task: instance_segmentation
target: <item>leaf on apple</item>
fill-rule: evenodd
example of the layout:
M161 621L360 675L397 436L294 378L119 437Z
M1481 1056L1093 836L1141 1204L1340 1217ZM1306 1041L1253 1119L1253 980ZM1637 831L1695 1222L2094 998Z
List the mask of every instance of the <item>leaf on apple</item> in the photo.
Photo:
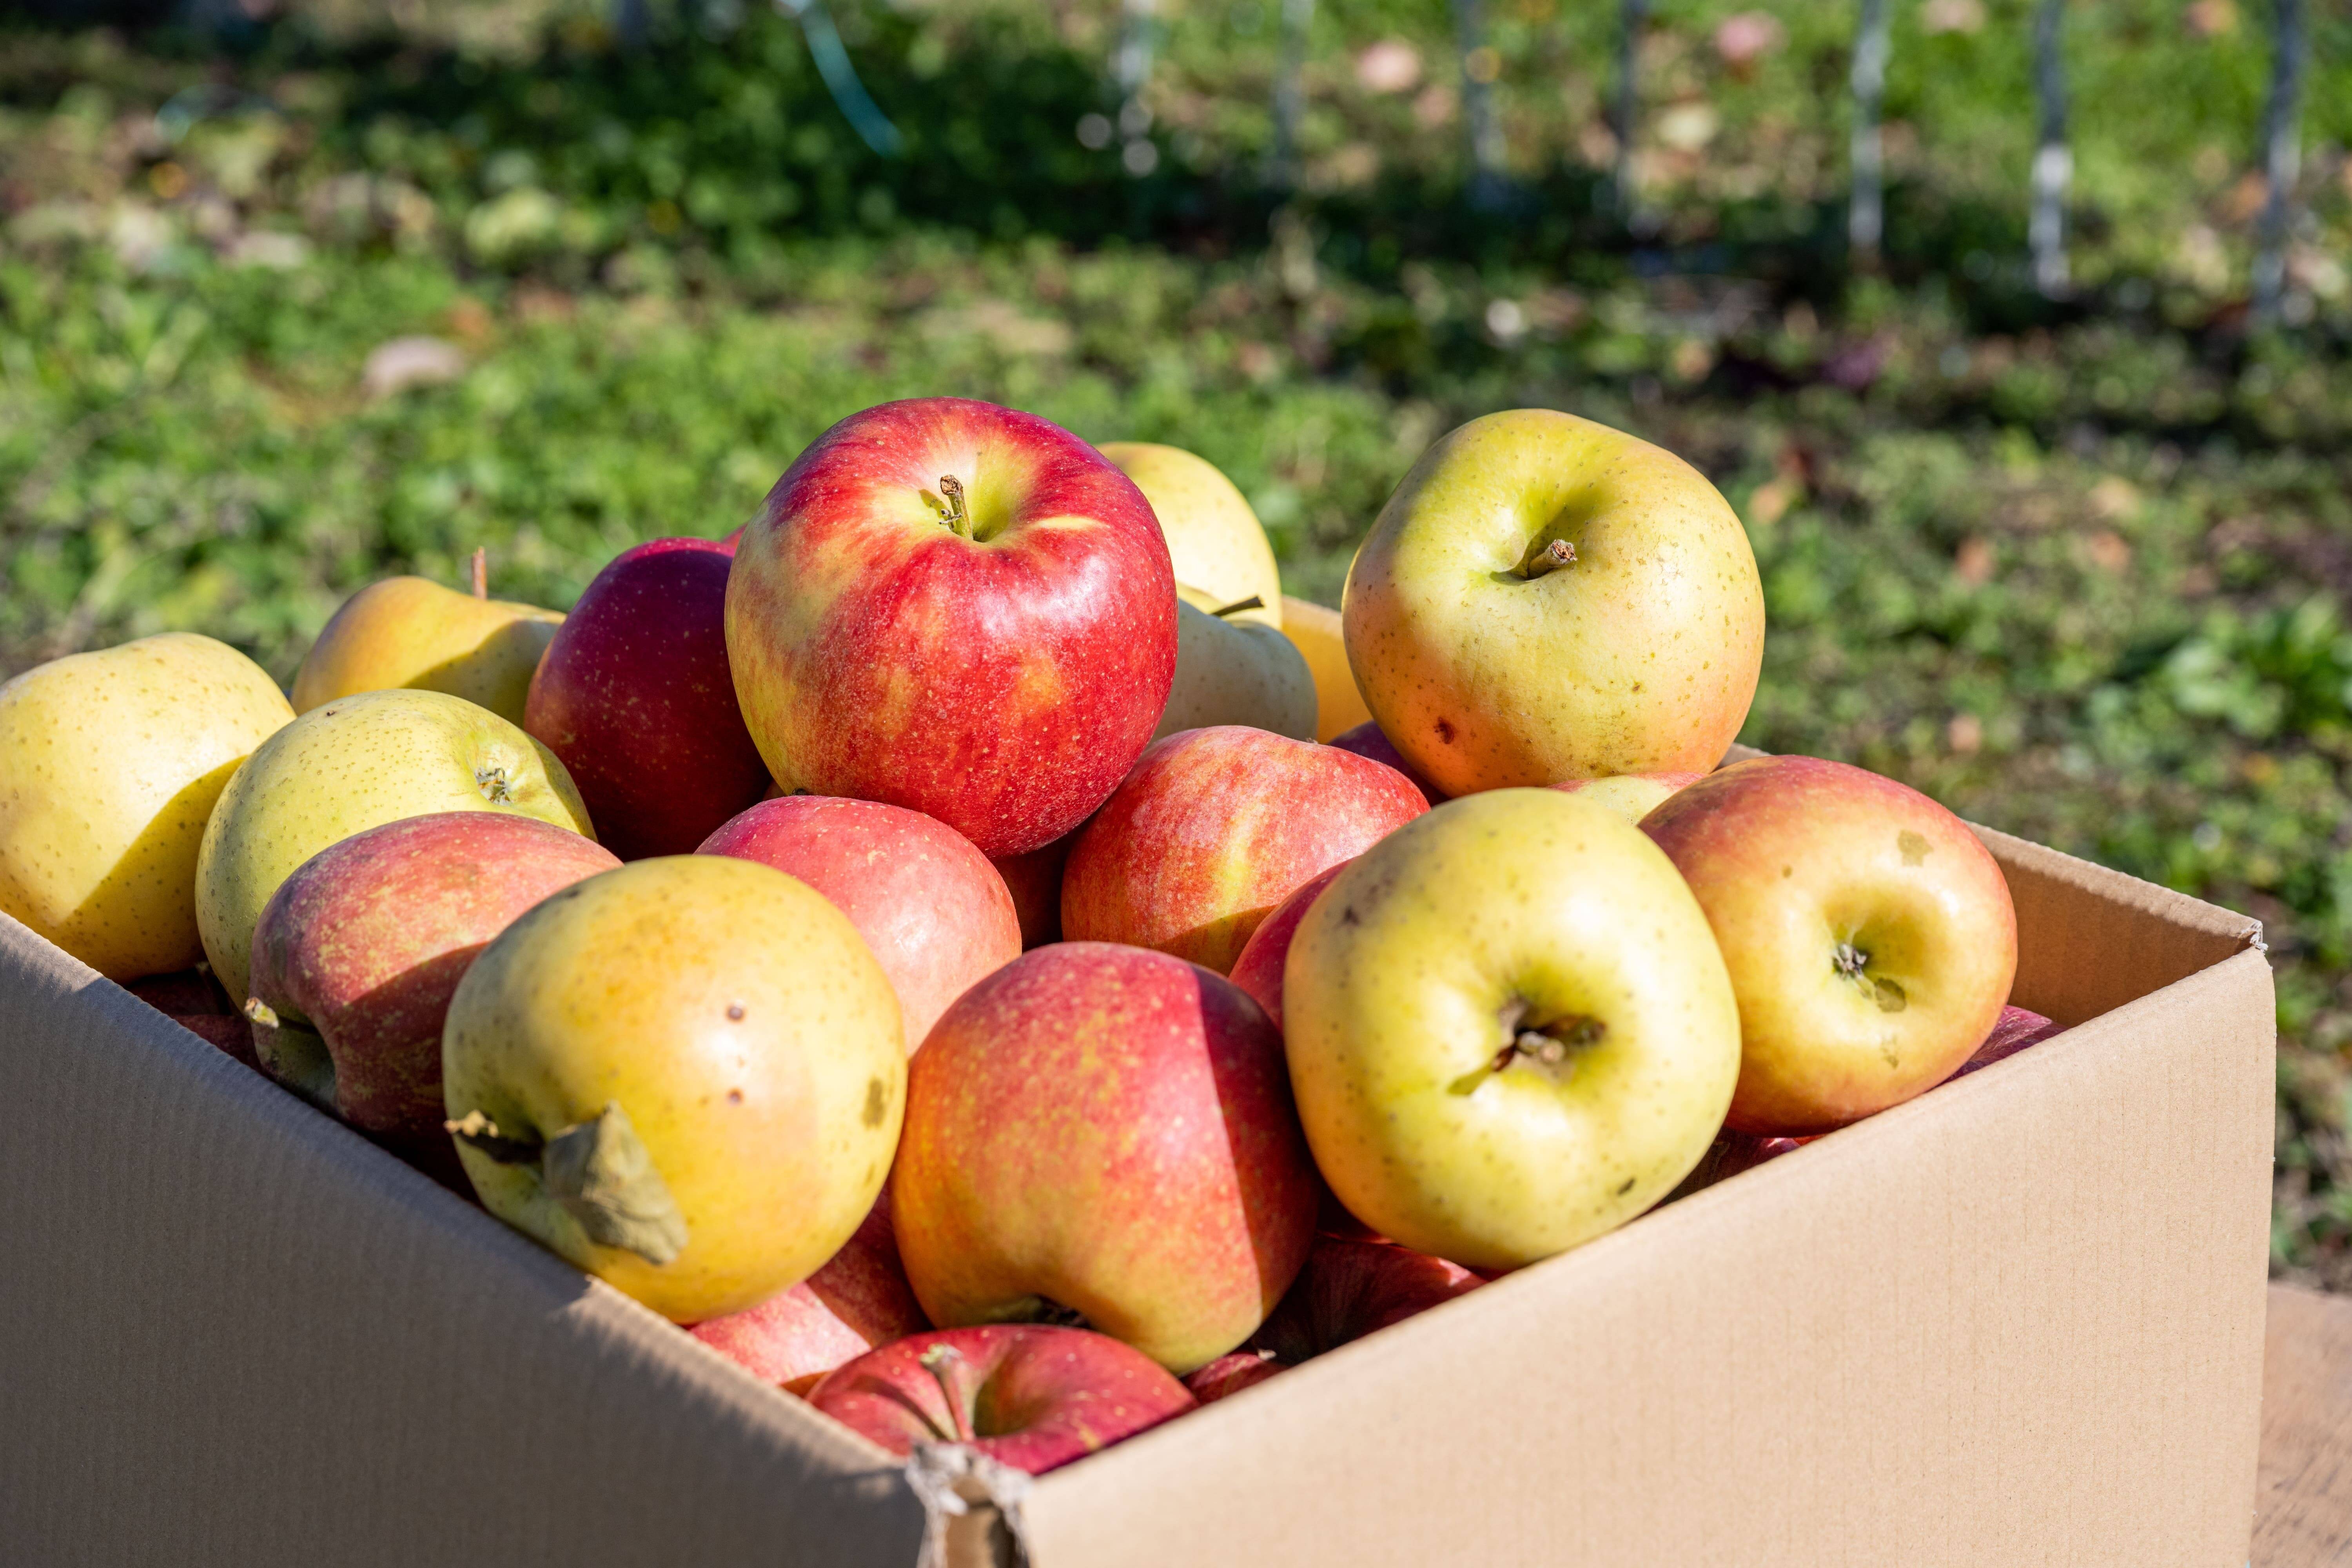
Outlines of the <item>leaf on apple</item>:
M589 1237L601 1245L628 1250L658 1267L673 1261L684 1249L688 1233L683 1214L620 1104L609 1101L596 1118L563 1130L547 1143L543 1163L546 1190L581 1226Z

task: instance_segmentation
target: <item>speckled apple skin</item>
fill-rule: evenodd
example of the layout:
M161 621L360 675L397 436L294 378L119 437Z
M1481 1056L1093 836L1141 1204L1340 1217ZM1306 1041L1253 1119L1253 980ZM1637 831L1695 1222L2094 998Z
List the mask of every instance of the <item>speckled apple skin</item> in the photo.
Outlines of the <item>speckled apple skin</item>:
M910 1066L908 1123L892 1184L894 1222L910 1281L932 1321L947 1326L1035 1319L1050 1301L1181 1373L1231 1350L1257 1327L1297 1273L1310 1242L1320 1190L1291 1102L1277 1035L1254 1002L1221 976L1163 954L1103 943L1065 942L1034 951L982 982L950 1008Z
M267 1044L278 1026L303 1026L318 1037L333 1065L331 1110L364 1131L396 1139L445 1142L440 1042L450 997L483 946L549 894L621 864L610 851L578 833L533 819L476 810L405 818L341 839L302 864L272 895L257 925L252 950L251 992L278 1015L280 1025L254 1024L257 1058L270 1071L274 1058Z
M766 766L743 723L728 663L722 615L732 553L721 543L688 537L654 540L622 552L597 574L555 634L530 682L522 726L562 760L598 827L599 838L624 860L690 852L723 822L761 798L771 784Z
M804 451L778 481L739 544L725 608L729 657L745 721L772 774L784 790L875 799L924 812L957 829L992 858L1023 853L1066 834L1105 800L1149 741L1169 696L1176 656L1176 595L1168 550L1142 493L1096 449L1041 418L968 399L931 398L887 404L843 420ZM963 484L979 538L959 538L923 497L940 494L942 475Z
M924 814L877 802L799 795L758 803L721 826L700 847L699 853L730 855L767 864L807 882L842 910L868 943L898 995L908 1050L916 1050L948 1005L974 983L1021 954L1023 935L1012 895L996 869L966 838Z
M513 723L521 723L531 676L564 616L557 612L521 603L475 597L424 578L406 575L380 580L353 595L329 618L297 673L291 695L295 710L305 713L328 701L368 691L403 688L439 691L477 703Z
M1999 1021L2017 968L2017 935L2012 900L1999 865L1958 816L1910 787L1860 768L1814 758L1776 755L1735 763L1680 791L1643 819L1643 827L1679 868L1714 929L1739 1001L1744 1061L1727 1123L1738 1131L1790 1134L1826 1131L1900 1102L1943 1081L1965 1062ZM1872 960L1860 981L1843 975L1834 963L1838 943L1850 942ZM1881 979L1900 988L1901 1008L1887 1007Z
M1032 1474L1043 1474L1193 1408L1196 1403L1181 1384L1158 1364L1119 1342L1084 1330L1040 1325L999 1325L929 1331L885 1346L836 1369L809 1392L812 1405L901 1457L919 1443L962 1441L1001 1464Z
M1765 609L1755 558L1738 518L1706 479L1677 457L1633 437L1567 414L1532 408L1485 416L1444 437L1416 463L1381 512L1351 563L1341 615L1349 661L1372 716L1394 745L1447 795L1608 774L1706 771L1718 762L1744 722L1760 672ZM1574 563L1530 580L1513 574L1533 546L1565 539L1577 552Z
M293 710L265 671L236 650L208 637L173 633L50 661L0 685L0 910L118 982L188 968L203 955L194 902L199 847L212 810L232 774L254 748L293 720Z
M803 1394L818 1378L868 1351L930 1328L907 1280L890 1226L887 1188L848 1242L809 1278L789 1289L743 1311L706 1321L690 1330L695 1337L762 1379Z
M562 889L522 916L478 956L452 999L443 1041L444 1106L452 1121L480 1110L507 1136L547 1139L619 1103L687 1222L685 1249L665 1265L593 1242L544 1189L536 1165L498 1163L470 1145L458 1148L467 1175L489 1212L672 1321L691 1323L747 1309L807 1279L843 1246L869 1211L887 1175L905 1103L905 1058L895 1000L884 973L845 917L812 889L771 868L723 856L681 856L634 862Z
M340 699L304 713L264 742L225 787L205 829L196 878L196 911L206 955L226 990L241 1002L249 993L249 947L263 908L280 883L305 861L334 842L383 823L444 811L474 810L535 818L593 837L590 818L560 761L517 726L464 699L427 690L389 689Z
M1396 769L1413 782L1431 805L1441 804L1448 797L1419 772L1388 739L1374 721L1368 721L1333 737L1328 743L1339 749L1351 752Z
M1062 927L1066 940L1111 942L1150 947L1226 973L1260 922L1299 885L1335 863L1352 858L1429 807L1417 786L1397 771L1350 752L1239 726L1218 726L1174 734L1154 743L1076 841L1063 880Z

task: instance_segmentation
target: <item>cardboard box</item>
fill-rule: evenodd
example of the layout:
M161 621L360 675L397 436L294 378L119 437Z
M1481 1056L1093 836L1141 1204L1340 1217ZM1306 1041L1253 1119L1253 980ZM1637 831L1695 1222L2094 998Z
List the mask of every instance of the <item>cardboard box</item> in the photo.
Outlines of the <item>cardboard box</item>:
M2023 942L2018 1000L2076 1026L2042 1046L1224 1402L950 1518L955 1478L900 1466L300 1104L10 921L0 934L0 1563L48 1564L912 1564L921 1552L961 1564L1012 1561L1015 1534L1037 1568L1126 1568L1174 1563L1982 1568L2022 1564L2231 1568L2246 1560L2255 1476L2273 1115L2273 989L2253 921L1991 833L2017 898Z

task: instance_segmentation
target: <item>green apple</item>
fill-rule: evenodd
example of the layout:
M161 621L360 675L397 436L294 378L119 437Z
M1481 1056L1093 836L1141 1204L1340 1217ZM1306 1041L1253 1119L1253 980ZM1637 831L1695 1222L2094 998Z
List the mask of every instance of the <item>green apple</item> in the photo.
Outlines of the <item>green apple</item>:
M1098 449L1141 490L1154 511L1168 546L1177 584L1200 591L1215 607L1257 598L1259 604L1237 614L1277 628L1284 623L1279 572L1266 534L1248 501L1218 468L1187 450L1154 443L1113 442Z
M262 743L224 788L204 834L197 864L194 904L205 952L232 999L248 995L250 942L265 905L278 885L318 851L370 827L409 817L460 810L491 811L532 817L593 837L588 814L561 762L520 729L472 702L440 692L404 689L371 692L333 701L301 715Z
M367 691L402 688L436 690L464 698L518 725L522 722L530 680L563 616L537 606L460 593L419 576L397 576L374 583L349 598L327 623L297 673L291 698L299 713L330 700Z
M1213 613L1216 606L1197 607L1191 590L1179 588L1177 661L1173 683L1154 739L1184 730L1221 725L1243 725L1300 740L1313 739L1317 711L1316 688L1304 657L1282 631L1258 621Z
M1376 521L1349 571L1342 612L1347 656L1371 714L1397 749L1447 795L1613 774L1705 772L1718 762L1742 725L1759 681L1765 610L1756 563L1738 517L1705 477L1672 453L1601 425L1550 410L1517 410L1477 418L1444 437L1415 464Z
M0 685L0 910L110 978L122 981L193 967L202 955L194 902L198 851L207 820L227 780L257 745L293 720L292 709L267 673L238 651L206 637L168 634L50 661Z
M1284 1033L1297 1105L1317 1163L1345 1208L1383 1237L1475 1269L1509 1268L1555 1254L1604 1233L1662 1198L1697 1163L1720 1127L1740 1069L1739 1017L1729 978L1703 912L1670 861L1638 829L1607 808L1549 790L1508 789L1451 801L1401 826L1344 869L1309 907L1293 938L1283 973Z

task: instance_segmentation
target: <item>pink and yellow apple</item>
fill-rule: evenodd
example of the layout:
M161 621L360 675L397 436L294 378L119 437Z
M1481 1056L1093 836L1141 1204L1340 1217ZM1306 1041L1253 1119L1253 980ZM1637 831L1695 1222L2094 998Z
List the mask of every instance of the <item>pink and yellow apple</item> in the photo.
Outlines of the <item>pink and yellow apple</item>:
M725 605L728 652L745 721L771 772L784 790L879 800L934 816L992 857L1024 854L1070 832L1111 793L1150 740L1169 696L1176 660L1176 592L1168 550L1146 499L1108 458L1066 431L1032 416L963 398L928 398L883 405L842 421L807 448L778 481L740 542Z
M1255 927L1299 885L1332 865L1355 856L1428 807L1419 790L1396 771L1348 752L1234 725L1179 732L1152 744L1073 847L1063 883L1062 924L1066 940L1120 942L1158 949L1223 973L1230 970Z
M1824 1131L1881 1110L1946 1080L1987 1038L2006 1004L2018 957L2014 910L2000 868L1961 820L1916 790L1857 767L1795 755L1738 762L1682 790L1643 820L1643 828L1674 861L1706 914L1738 996L1743 1062L1727 1124L1738 1131L1778 1135Z
M908 1275L928 1315L946 1327L1009 1321L1085 1322L1183 1373L1234 1348L1259 1326L1300 1268L1312 1237L1319 1187L1294 1113L1279 1037L1256 1005L1222 976L1160 953L1101 943L1067 942L1034 951L983 980L950 1007L909 1067L908 1117L892 1182L893 1218Z
M752 1308L697 1324L690 1331L698 1339L770 1383L803 1395L822 1375L878 1346L930 1329L906 1279L890 1226L887 1187L848 1242L807 1279Z

